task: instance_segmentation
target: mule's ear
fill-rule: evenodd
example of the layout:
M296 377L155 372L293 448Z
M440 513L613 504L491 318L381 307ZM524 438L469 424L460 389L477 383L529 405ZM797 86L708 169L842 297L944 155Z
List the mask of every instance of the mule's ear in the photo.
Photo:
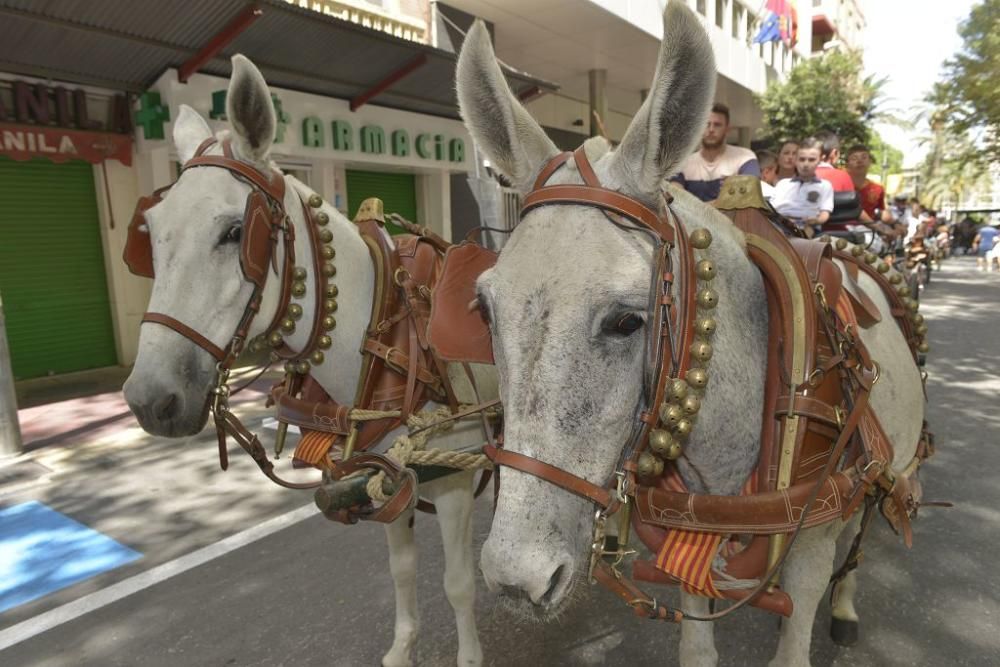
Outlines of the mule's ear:
M197 149L204 141L212 136L212 131L204 119L199 114L186 104L181 104L178 116L173 125L173 140L181 164L186 163L194 154Z
M517 187L523 191L530 189L532 181L545 162L558 153L558 149L512 93L497 63L487 29L482 21L477 20L465 38L457 65L457 92L461 115L476 145L485 152L491 163Z
M233 132L233 141L238 155L252 162L261 163L265 162L274 138L276 126L276 120L270 93L262 74L250 60L239 54L232 57L232 74L226 100L227 113Z
M637 197L651 199L660 189L662 180L675 172L682 160L692 152L704 130L714 94L716 73L713 51L708 36L697 17L682 0L670 0L665 11L663 36L653 83L649 94L634 118L613 158L610 168L617 186Z

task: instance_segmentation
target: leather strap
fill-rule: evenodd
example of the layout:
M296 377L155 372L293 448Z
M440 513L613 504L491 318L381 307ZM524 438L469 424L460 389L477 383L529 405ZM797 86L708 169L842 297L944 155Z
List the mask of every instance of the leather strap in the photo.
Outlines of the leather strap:
M534 476L573 493L578 496L591 501L606 509L610 508L614 502L611 494L607 488L597 485L564 470L534 458L491 445L485 445L482 452L497 466L506 466Z
M218 361L223 361L227 356L226 351L216 345L204 336L189 326L170 316L161 313L151 312L146 312L143 317L142 322L147 322L159 324L167 327L187 338L206 351Z
M521 211L522 217L538 206L553 204L571 204L596 207L622 215L648 228L665 241L673 245L675 241L674 229L665 222L653 211L642 203L623 194L602 188L583 185L564 184L545 186L528 194L524 199Z

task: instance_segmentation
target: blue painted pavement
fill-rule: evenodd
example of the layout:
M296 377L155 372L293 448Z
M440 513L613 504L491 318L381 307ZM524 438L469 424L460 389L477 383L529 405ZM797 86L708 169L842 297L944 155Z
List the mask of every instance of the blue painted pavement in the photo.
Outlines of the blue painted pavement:
M90 528L36 501L32 501L0 509L0 612L36 599L101 573L141 558L141 554Z

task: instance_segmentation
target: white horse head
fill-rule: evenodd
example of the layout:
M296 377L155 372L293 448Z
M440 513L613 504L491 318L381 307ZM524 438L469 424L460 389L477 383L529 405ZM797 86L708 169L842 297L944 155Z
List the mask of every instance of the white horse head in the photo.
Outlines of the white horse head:
M227 169L210 165L185 170L159 203L145 213L152 246L155 281L148 310L167 315L187 325L224 350L233 337L254 289L241 270L240 254L245 206L252 188ZM167 327L152 323L142 324L137 361L124 389L127 401L143 428L153 434L177 437L199 432L207 419L208 398L215 378L216 359L195 343ZM337 253L338 285L350 298L337 313L337 329L323 364L313 368L313 376L336 400L351 401L362 358L357 354L370 312L374 276L368 251L354 225L325 202L320 210L327 215ZM247 58L238 55L233 58L233 73L226 97L230 129L219 136L230 140L234 157L264 173L277 168L269 159L276 123L270 92L260 72ZM314 267L302 203L314 192L290 176L285 176L284 209L295 230L295 262L307 272L305 282L312 290ZM172 130L179 161L184 165L203 142L213 136L208 124L192 109L183 105ZM249 331L250 337L263 333L279 306L280 278L269 270L258 313ZM293 350L304 346L316 312L312 293L302 301L303 314L296 331L284 338ZM280 259L285 251L281 237L274 251ZM217 143L204 154L219 155L222 149ZM329 361L337 357L336 369Z
M641 407L644 366L644 334L652 272L652 244L644 234L612 225L601 211L587 206L559 205L533 208L515 231L494 268L479 279L479 296L492 321L494 349L505 409L505 447L556 466L603 486L613 471ZM716 238L712 256L723 271L713 286L721 294L711 389L703 405L699 425L686 448L682 471L692 489L733 494L753 464L762 403L745 387L762 382L764 350L751 351L748 335L766 336L766 317L761 279L747 261L741 236L721 214L678 190L673 207L689 229L708 227ZM715 72L712 48L697 18L681 2L673 2L665 10L663 42L651 91L615 152L604 141L591 138L584 147L601 183L661 210L661 185L699 141L713 96ZM512 469L505 469L493 525L480 560L487 583L518 601L513 604L544 617L559 611L576 580L585 576L594 514L588 502L544 481ZM521 190L528 190L541 167L559 151L512 95L496 63L486 30L477 24L466 39L458 65L458 93L464 120L480 148ZM572 160L551 177L549 184L583 182Z

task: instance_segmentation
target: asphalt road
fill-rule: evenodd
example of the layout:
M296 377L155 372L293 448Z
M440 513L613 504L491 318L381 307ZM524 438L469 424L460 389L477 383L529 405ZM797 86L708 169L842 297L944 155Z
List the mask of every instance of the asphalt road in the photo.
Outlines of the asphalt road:
M829 608L823 603L813 629L813 665L1000 665L1000 577L995 570L1000 534L1000 416L997 399L1000 394L1000 274L979 274L970 259L952 258L922 297L933 349L928 364L929 421L937 436L938 454L924 469L925 500L953 500L953 509L925 508L915 526L915 547L910 551L879 522L867 544L856 605L862 618L860 643L851 649L838 648L828 639ZM0 666L13 667L228 665L376 665L391 641L394 610L383 531L375 525L338 526L315 516L0 652ZM161 441L134 448L125 440L95 453L49 483L0 500L41 499L143 552L143 560L0 615L0 631L54 608L309 502L309 495L272 488L242 459L225 475L213 469L211 437L202 437L182 447ZM602 590L593 589L555 623L538 627L508 616L479 582L477 615L487 665L673 665L677 660L677 627L639 620ZM454 665L457 643L452 614L440 584L443 565L435 519L419 515L421 636L416 652L417 665ZM722 665L765 665L775 650L778 624L774 617L752 609L718 622L716 636ZM480 499L474 527L477 545L486 537L490 518L488 501Z

